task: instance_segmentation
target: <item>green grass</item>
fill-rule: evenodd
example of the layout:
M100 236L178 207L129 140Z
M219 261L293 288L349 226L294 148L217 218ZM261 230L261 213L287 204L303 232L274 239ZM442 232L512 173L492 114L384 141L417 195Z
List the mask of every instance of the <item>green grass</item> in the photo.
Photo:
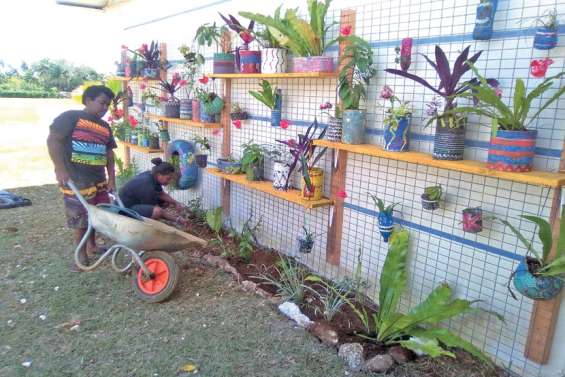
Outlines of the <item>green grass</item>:
M227 275L202 265L186 253L176 253L177 261L184 266L180 285L172 299L162 304L145 304L134 297L130 287L130 278L112 271L108 264L90 273L73 274L67 271L71 261L71 232L65 228L60 198L55 187L52 185L16 190L34 201L34 206L0 211L0 359L0 376L176 376L180 367L188 362L196 362L203 376L343 376L343 368L333 349L323 346L314 338L281 316L270 303L253 295L242 292ZM71 331L59 326L73 320L80 320L79 331ZM21 365L28 357L33 361L30 368ZM27 300L26 304L19 303L22 298ZM40 315L47 315L45 320L40 320Z

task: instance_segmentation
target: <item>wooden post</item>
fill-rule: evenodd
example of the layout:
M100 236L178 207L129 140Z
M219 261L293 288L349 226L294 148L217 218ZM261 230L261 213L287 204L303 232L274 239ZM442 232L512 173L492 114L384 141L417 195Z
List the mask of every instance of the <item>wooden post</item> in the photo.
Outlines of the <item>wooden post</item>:
M124 80L123 82L122 80L122 92L126 94L126 96L125 101L122 102L123 118L123 119L127 119L128 117L128 101L129 103L128 88L129 82L128 80ZM124 146L123 151L123 157L124 167L127 168L130 166L131 162L131 156L130 149L128 146Z
M222 153L222 157L226 158L231 155L231 121L230 117L231 103L231 94L232 84L231 79L224 79L223 84L224 107L221 114L221 123L223 131ZM231 192L231 184L228 180L221 179L222 189L222 205L224 216L230 216ZM222 34L221 43L222 51L226 52L231 49L231 35L228 30Z
M347 166L347 151L337 150L332 150L332 157L331 191L330 198L335 202L331 210L331 220L328 232L328 237L326 251L326 261L331 264L337 266L340 264L341 246L343 226L344 208L344 199L336 194L344 189ZM353 32L355 27L356 11L351 9L345 9L341 11L340 20L340 27L347 26L351 26ZM339 56L343 56L344 50L347 44L340 41L339 50ZM339 65L338 72L348 62L344 61Z

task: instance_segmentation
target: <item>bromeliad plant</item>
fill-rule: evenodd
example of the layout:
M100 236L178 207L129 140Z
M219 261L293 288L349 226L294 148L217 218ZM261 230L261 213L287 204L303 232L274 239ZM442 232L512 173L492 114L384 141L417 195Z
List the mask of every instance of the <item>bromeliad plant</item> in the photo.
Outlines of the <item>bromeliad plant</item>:
M260 86L262 90L256 91L249 91L250 96L251 95L270 109L274 110L276 106L278 101L280 101L280 96L281 96L280 92L277 88L272 86L267 80L262 80Z
M177 72L173 74L171 81L161 79L159 83L160 89L165 93L163 97L168 101L178 102L180 100L174 95L179 89L184 87L187 85L187 81L182 79L180 74ZM156 90L159 90L159 88L152 88Z
M310 276L305 280L322 284L338 294L351 308L363 324L365 333L360 336L388 345L397 344L416 352L422 352L432 357L445 356L456 357L448 348L457 347L465 350L489 365L494 366L491 360L475 346L446 329L438 326L443 322L462 314L477 312L481 309L472 307L473 301L452 298L452 290L446 282L434 289L425 300L407 313L399 312L400 299L406 288L407 280L407 260L409 248L409 234L407 230L394 231L390 240L389 250L384 263L380 278L378 302L378 312L370 317L365 308L360 308L348 298L318 276Z

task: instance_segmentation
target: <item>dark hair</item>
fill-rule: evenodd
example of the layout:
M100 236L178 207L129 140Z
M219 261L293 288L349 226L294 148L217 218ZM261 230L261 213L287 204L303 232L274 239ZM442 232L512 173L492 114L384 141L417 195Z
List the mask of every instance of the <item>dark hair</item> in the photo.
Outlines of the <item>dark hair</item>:
M106 95L111 101L114 97L114 94L111 89L103 85L94 85L89 87L84 91L82 98L82 102L85 106L86 104L86 100L87 98L93 100L97 99L101 94Z
M153 158L151 161L152 164L155 165L152 169L152 174L156 175L157 174L163 175L167 175L171 174L175 172L175 168L171 163L165 162L160 158L158 156L157 158Z

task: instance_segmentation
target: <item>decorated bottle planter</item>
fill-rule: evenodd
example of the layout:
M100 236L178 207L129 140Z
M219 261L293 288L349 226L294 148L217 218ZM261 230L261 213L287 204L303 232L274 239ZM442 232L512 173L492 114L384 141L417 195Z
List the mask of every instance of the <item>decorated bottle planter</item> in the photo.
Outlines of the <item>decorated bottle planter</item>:
M192 119L197 122L199 122L201 121L200 114L200 102L197 100L192 99Z
M310 191L305 183L304 178L301 179L301 196L303 199L316 201L322 199L324 180L324 171L320 168L312 168L308 170L311 182L311 189Z
M134 145L137 145L138 143L138 137L137 132L132 132L130 138L130 143Z
M478 207L476 208L467 208L462 211L463 221L462 220L463 228L463 232L473 233L477 233L481 232L483 228L482 209Z
M341 142L343 132L342 119L334 117L330 117L329 122L328 129L326 133L326 139L330 141L339 142Z
M265 48L261 50L261 73L283 73L287 71L287 50L279 48Z
M390 151L401 152L408 151L409 147L409 135L410 117L396 117L396 124L385 124L384 133L383 135L384 139L384 149Z
M375 195L369 194L378 210L378 224L379 230L383 239L385 243L388 243L389 238L392 233L394 228L393 211L397 203L391 204L385 207L384 201L379 198Z
M477 8L477 12L476 16L475 27L473 33L473 39L478 40L487 40L491 39L493 30L493 26L494 18L497 7L498 0L481 0L481 1Z
M234 62L235 58L234 54L228 53L214 53L213 58L213 73L218 74L229 74L235 72L235 64Z
M126 127L124 131L124 141L128 143L131 143L132 129L130 127Z
M230 116L231 120L244 120L248 119L248 113L244 111L240 111L238 112L234 112L230 113Z
M192 100L188 99L181 99L180 102L180 119L186 119L191 120L192 118Z
M161 103L162 109L162 111L165 117L174 118L179 118L180 116L180 102L175 100L171 100L173 101L166 101Z
M310 57L293 57L291 60L291 72L334 72L334 62L332 57L324 56L314 56Z
M261 72L261 52L252 50L239 50L240 58L240 73L244 74L259 73Z
M534 48L541 50L548 50L552 49L557 46L558 36L558 29L549 28L549 27L542 26L537 28L536 33L534 39Z
M537 131L533 130L518 131L498 130L495 137L491 137L490 147L488 153L487 168L494 170L516 172L528 172L532 170L533 161L535 154L535 150Z
M558 276L538 276L531 272L534 271L539 267L539 263L536 259L529 257L525 257L514 272L513 282L514 286L522 295L535 300L549 300L554 298L559 294L563 287L563 279Z
M236 174L240 172L241 170L241 162L233 160L234 159L227 159L221 158L217 160L217 165L220 170L225 173L230 174Z
M205 104L204 102L200 102L200 121L204 123L215 123L215 114L210 114L205 111Z
M121 63L116 63L116 76L120 77L124 77L125 75L125 64Z
M273 177L272 184L275 189L281 191L285 191L289 188L286 184L290 171L290 167L288 163L280 161L274 161L273 168ZM290 186L290 181L289 184Z
M436 125L436 129L434 137L434 141L433 158L439 160L463 160L465 137L465 127L467 119L463 117L443 117L438 119Z
M361 110L347 110L343 112L343 128L342 141L347 144L363 144L364 140L366 117L365 111Z
M442 189L440 185L436 186L427 187L424 192L421 196L422 205L423 209L432 211L438 209L442 193Z

